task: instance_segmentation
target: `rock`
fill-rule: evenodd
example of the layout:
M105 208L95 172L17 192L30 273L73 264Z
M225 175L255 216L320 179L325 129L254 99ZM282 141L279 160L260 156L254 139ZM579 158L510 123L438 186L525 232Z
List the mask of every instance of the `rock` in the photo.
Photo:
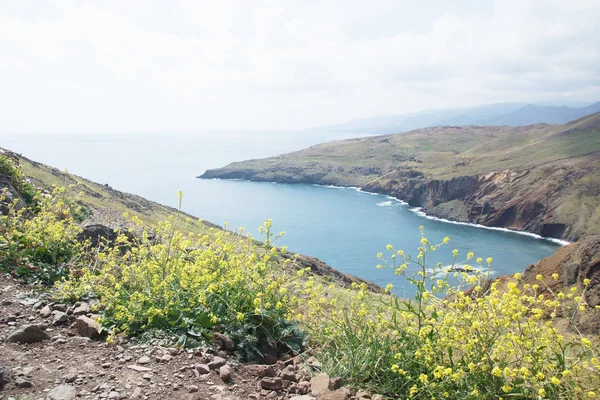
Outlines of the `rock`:
M75 326L77 331L80 336L91 338L98 338L100 335L100 327L98 323L90 318L83 316L79 316L75 322Z
M195 368L199 373L203 375L205 374L209 374L211 370L209 366L205 364L197 364L196 363Z
M110 393L109 391L108 398L110 400L119 400L121 397L120 393L116 391L111 391Z
M311 379L311 393L317 397L320 395L330 391L329 387L330 383L330 376L324 373L320 373Z
M221 366L219 370L219 374L222 381L226 383L231 381L232 373L231 367L227 365L223 365L225 366Z
M220 347L218 348L228 351L233 351L235 348L235 344L232 339L227 336L223 334L217 333L216 332L213 336L213 340L215 344L216 345Z
M306 364L312 368L317 370L321 370L322 366L322 365L315 357L311 356L306 360Z
M224 358L216 356L212 361L208 363L208 367L211 369L215 369L219 368L224 365L225 365L227 361Z
M151 361L151 359L147 356L143 356L139 358L137 362L138 364L143 365L149 364Z
M53 317L52 321L52 325L60 325L64 324L69 321L67 320L69 319L68 315L64 312L56 310L55 309L52 313Z
M281 376L282 378L293 382L297 382L299 377L296 373L295 367L291 365L286 367L281 371Z
M138 372L149 372L153 370L151 368L135 365L128 365L127 368L131 369Z
M78 240L82 241L89 240L92 247L98 247L100 243L104 243L107 242L113 244L116 240L119 234L115 230L105 225L99 224L90 224L82 228L82 232L78 235Z
M83 302L80 305L73 310L73 315L76 316L85 315L89 313L90 311L89 305L87 303Z
M142 390L140 387L136 387L133 391L130 396L133 399L138 399L142 398L143 395Z
M9 382L12 378L12 368L8 365L0 363L0 390L2 390L5 384Z
M187 389L189 393L193 393L198 392L199 388L198 386L194 385L190 385L186 387L188 388Z
M338 390L326 392L319 395L317 397L318 400L347 400L349 397L348 392L344 389L338 389Z
M18 329L8 336L5 342L14 343L33 343L38 342L49 339L49 336L37 325L25 325Z
M383 396L382 396L378 394L374 394L371 398L373 400L384 400Z
M278 377L265 377L260 381L261 388L268 390L270 390L279 391L283 389L283 382L282 378Z
M289 399L290 400L316 400L316 398L308 395L301 395L299 396L294 396Z
M362 390L358 390L355 396L358 399L371 399L371 395L367 392L361 389Z
M29 388L33 387L33 382L30 380L26 378L22 377L17 377L14 382L16 387L19 388Z
M74 386L67 384L62 384L49 391L46 396L46 400L71 400L76 398L77 392L76 388Z
M250 374L257 377L271 377L275 376L275 369L274 367L270 365L258 364L250 364L245 366L245 368L248 372Z
M44 318L48 318L51 314L52 312L52 308L48 305L47 305L43 307L39 312L40 317Z
M302 381L297 384L297 393L303 395L307 394L311 391L310 390L311 385L309 381Z
M330 390L336 390L342 388L343 384L343 381L341 377L335 377L330 379L330 383L329 386Z
M171 361L173 357L169 354L165 354L159 359L163 362L169 362Z

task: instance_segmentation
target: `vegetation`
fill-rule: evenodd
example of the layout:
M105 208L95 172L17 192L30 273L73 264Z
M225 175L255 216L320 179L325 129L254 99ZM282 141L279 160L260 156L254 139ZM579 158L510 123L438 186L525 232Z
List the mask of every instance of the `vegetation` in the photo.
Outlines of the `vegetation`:
M296 270L279 258L279 250L273 247L274 236L270 220L261 228L264 243L248 240L247 235L214 229L199 234L185 228L196 222L181 214L150 227L137 216L126 216L132 224L112 242L106 241L93 248L77 240L80 228L75 217L78 202L69 200L64 189L56 189L50 194L37 193L35 204L17 210L15 201L2 219L0 268L23 278L41 275L23 272L23 266L46 269L38 281L51 285L54 294L72 300L91 297L103 311L101 322L111 335L139 335L148 330L162 330L179 336L179 346L197 346L217 331L233 337L238 355L244 360L288 353L315 354L327 372L342 376L349 384L394 398L432 399L593 398L600 392L600 347L596 341L577 332L577 315L594 312L585 302L585 294L575 288L565 293L541 294L540 288L549 277L538 276L539 285L520 285L518 273L505 289L496 282L486 285L485 267L493 263L470 254L459 264L457 251L453 251L455 262L451 268L428 267L427 255L450 243L430 244L423 232L416 259L388 245L389 258L380 253L381 266L407 279L415 288L415 298L401 299L391 294L374 294L361 284L346 290L320 282L305 270ZM558 330L556 320L570 321L571 330Z

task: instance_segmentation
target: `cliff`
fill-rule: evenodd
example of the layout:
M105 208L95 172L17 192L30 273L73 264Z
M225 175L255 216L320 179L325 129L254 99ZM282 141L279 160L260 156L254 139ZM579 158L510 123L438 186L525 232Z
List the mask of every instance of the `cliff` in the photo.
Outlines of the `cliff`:
M303 183L360 187L364 190L394 196L439 217L536 233L543 236L575 241L584 235L600 233L600 112L562 125L537 124L524 127L448 127L427 128L400 134L378 136L327 143L296 152L270 158L233 163L223 168L206 171L200 178L239 179L288 183Z

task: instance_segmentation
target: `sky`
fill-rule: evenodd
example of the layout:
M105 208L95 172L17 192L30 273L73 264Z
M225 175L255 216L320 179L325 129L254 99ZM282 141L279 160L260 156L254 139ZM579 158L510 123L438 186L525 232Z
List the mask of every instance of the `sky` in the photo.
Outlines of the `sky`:
M564 104L600 101L600 0L369 0L210 0L71 0L0 0L0 132L73 132L78 133L217 130L300 129L377 115L398 114L432 108L449 108L509 101Z

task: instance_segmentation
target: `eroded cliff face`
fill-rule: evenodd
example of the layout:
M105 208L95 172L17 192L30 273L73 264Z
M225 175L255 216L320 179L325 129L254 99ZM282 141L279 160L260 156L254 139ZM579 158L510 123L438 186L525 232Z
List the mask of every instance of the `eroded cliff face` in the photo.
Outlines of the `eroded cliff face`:
M282 183L301 183L360 187L366 191L394 196L414 207L421 207L429 214L442 218L530 232L546 237L575 241L585 234L600 233L600 213L596 205L600 187L600 157L581 160L567 160L518 169L508 169L481 174L449 177L445 179L434 179L416 169L387 167L353 170L329 164L312 162L300 165L276 159L267 167L256 168L250 163L241 163L237 166L207 172L203 178L242 179L257 181L270 181Z
M409 171L399 171L365 185L365 190L394 196L408 202L410 206L421 207L430 214L438 217L480 224L487 226L503 227L535 233L543 236L575 241L584 233L586 224L579 220L580 216L576 213L572 215L561 209L569 199L570 183L585 178L587 171L569 167L546 167L528 169L519 171L507 170L478 175L453 177L447 180L429 180L422 176L416 176Z

